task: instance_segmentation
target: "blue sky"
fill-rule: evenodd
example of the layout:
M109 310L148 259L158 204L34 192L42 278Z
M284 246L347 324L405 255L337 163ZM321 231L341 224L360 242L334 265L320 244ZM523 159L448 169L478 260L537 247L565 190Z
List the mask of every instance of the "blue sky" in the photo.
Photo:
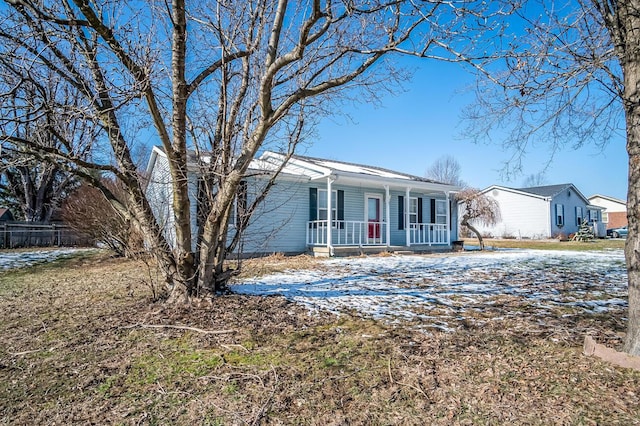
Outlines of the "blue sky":
M421 176L434 161L443 155L452 155L461 164L463 180L472 186L482 188L495 184L520 188L526 176L540 171L549 159L549 152L542 146L538 152L530 152L525 158L523 175L510 181L503 181L499 171L509 158L511 153L504 151L497 140L490 144L474 144L462 134L464 126L461 120L462 111L474 98L466 89L474 78L459 65L422 61L410 82L405 83L406 92L385 96L378 107L369 104L349 105L343 107L343 113L348 113L353 120L347 120L340 115L322 120L312 145L298 153L305 155L380 166ZM547 184L572 183L587 197L596 193L626 199L628 165L623 136L613 140L604 150L592 145L575 150L569 146L556 155L546 173Z

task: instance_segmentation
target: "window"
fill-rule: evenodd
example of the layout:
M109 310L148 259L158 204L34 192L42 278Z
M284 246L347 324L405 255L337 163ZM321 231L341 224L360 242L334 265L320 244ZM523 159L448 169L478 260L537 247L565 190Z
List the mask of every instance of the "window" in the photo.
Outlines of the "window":
M318 189L317 214L317 220L328 220L327 209L327 189ZM337 215L337 191L333 190L331 196L331 220L335 222Z
M602 211L602 221L603 223L607 223L609 222L608 219L608 212L604 211Z
M583 211L582 207L578 206L575 207L576 211L576 225L579 226L582 224L583 220Z
M556 225L561 228L564 224L564 206L561 204L556 204L555 206L555 210L556 216L555 214L556 220Z
M418 198L416 197L410 197L409 200L409 223L411 224L415 224L419 222L418 217Z
M435 223L440 224L446 224L447 222L447 201L445 200L436 200L436 212Z

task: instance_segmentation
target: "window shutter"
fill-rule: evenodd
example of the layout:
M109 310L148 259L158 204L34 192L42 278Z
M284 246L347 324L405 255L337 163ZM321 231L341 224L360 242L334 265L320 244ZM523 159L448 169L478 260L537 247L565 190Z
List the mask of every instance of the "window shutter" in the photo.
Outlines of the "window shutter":
M317 188L309 188L309 195L310 193L309 202L309 221L313 221L317 220L317 201L318 203L317 196L318 198L317 192Z
M404 196L398 196L398 229L403 231L404 227Z
M420 197L418 197L418 210L417 214L418 214L417 222L419 223L423 223L423 199Z
M436 200L434 199L430 199L430 223L436 223Z
M344 223L344 190L338 190L337 193L337 221L339 221L339 225L338 225L340 229L344 229L345 224Z

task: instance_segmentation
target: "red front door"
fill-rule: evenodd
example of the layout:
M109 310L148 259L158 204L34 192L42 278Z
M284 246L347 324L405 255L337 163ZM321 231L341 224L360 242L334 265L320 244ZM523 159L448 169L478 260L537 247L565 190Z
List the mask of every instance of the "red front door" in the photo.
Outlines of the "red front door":
M372 197L367 197L368 234L368 238L374 240L381 239L381 231L380 227L381 217L381 212L380 205L381 207L381 202L380 198Z

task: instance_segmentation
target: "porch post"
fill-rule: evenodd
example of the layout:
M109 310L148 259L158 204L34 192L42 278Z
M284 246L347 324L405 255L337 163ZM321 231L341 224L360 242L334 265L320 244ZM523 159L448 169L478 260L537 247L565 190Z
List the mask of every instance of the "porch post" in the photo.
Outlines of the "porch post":
M327 180L327 217L328 221L327 232L327 247L329 254L329 256L333 256L332 237L332 207L331 203L332 195L332 177L328 175Z
M450 201L450 194L449 192L445 192L446 200L446 229L447 241L448 245L451 245L451 226L450 222L451 222Z
M405 236L406 240L405 243L407 247L411 247L410 234L410 214L409 210L410 206L410 189L412 188L406 187L406 194L404 202L405 202L405 207L404 212L405 216L404 220L405 226Z
M391 233L390 232L390 194L389 187L390 186L386 185L384 186L385 190L385 207L386 229L386 233L385 237L386 239L386 246L390 248L390 237Z

